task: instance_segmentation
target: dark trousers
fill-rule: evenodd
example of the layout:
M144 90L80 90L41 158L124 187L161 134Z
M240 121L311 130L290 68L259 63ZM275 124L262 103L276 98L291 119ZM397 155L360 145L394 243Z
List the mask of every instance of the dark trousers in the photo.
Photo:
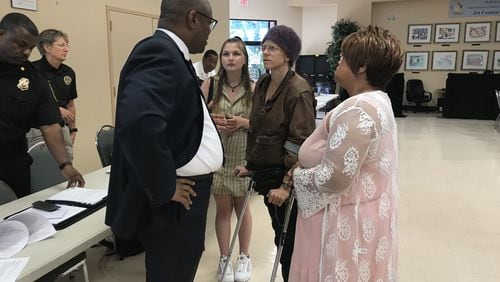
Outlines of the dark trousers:
M288 279L293 251L295 235L297 212L297 206L296 201L294 201L290 216L289 221L287 228L286 238L283 245L283 249L282 254L280 260L283 279L285 282L289 280ZM278 247L280 243L280 239L282 232L285 220L285 216L287 208L287 202L280 207L269 203L267 197L264 197L264 202L267 208L272 221L272 226L274 230L275 234L274 241L276 246Z
M12 188L16 194L18 198L20 198L30 194L30 166L32 162L31 156L25 152L21 152L17 154L10 154L4 155L0 154L0 179Z
M188 282L194 280L200 258L204 249L205 232L207 211L209 203L210 189L212 181L212 175L206 175L197 177L186 177L195 181L195 185L193 188L197 195L191 198L192 202L190 210L186 210L180 203L173 202L152 212L151 219L146 230L140 232L139 237L145 249L146 281L150 282L163 281Z

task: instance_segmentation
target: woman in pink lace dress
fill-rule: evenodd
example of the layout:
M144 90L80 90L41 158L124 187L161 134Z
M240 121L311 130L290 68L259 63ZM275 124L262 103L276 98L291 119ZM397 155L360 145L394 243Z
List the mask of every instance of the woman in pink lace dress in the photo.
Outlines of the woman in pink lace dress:
M370 26L345 38L342 47L342 56L335 73L335 79L351 96L325 116L323 122L303 144L299 153L299 166L292 174L299 207L294 250L289 281L396 281L397 244L396 216L398 192L396 176L398 155L396 124L388 95L382 91L402 63L403 51L398 40L386 30L375 26Z

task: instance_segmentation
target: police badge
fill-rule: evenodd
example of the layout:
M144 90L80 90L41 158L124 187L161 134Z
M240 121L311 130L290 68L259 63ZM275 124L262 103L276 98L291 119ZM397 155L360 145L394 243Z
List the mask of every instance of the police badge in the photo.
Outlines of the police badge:
M21 78L20 78L18 83L17 85L18 89L22 90L20 91L25 91L29 89L29 79L24 77L23 77Z
M63 79L66 85L70 85L72 81L72 78L71 77L66 75Z

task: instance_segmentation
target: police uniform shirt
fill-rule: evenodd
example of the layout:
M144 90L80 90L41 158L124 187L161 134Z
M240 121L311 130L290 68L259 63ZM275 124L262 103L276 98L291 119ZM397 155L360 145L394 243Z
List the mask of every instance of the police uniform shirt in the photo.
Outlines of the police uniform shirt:
M61 64L58 69L54 68L46 59L44 55L40 60L33 62L33 64L48 81L52 89L54 97L57 101L59 106L65 108L69 101L73 99L77 98L76 83L76 78L75 73L72 68L64 64Z
M12 151L18 152L26 147L26 134L30 128L59 123L61 119L58 107L50 92L47 82L36 70L29 61L20 66L0 62L0 154Z

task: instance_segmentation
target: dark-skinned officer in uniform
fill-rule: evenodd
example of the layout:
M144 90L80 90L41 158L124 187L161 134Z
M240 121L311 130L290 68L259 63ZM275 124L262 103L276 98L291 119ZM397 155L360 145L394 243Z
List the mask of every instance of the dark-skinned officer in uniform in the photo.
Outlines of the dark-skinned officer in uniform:
M50 151L58 163L63 174L68 180L68 186L84 187L84 180L81 175L72 165L68 158L65 148L60 124L61 118L56 102L51 95L47 81L39 74L28 60L32 50L35 46L38 33L36 26L27 16L19 13L11 13L4 16L0 22L0 179L6 183L14 190L19 198L30 194L30 167L32 160L27 151L26 133L33 127L39 127Z

